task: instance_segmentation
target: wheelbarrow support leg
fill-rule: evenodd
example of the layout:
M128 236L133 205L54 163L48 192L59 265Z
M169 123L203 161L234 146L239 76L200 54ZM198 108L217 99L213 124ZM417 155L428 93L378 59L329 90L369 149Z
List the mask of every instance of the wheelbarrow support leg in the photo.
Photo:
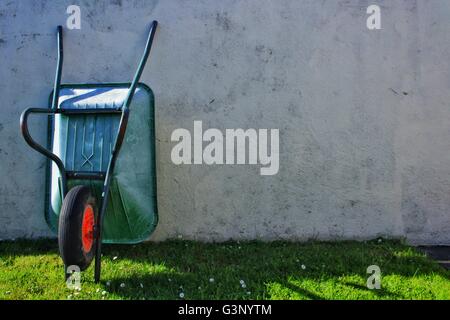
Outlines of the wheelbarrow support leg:
M129 115L129 108L142 73L148 58L157 26L158 22L153 20L143 55L140 62L122 107L122 113L119 126L119 131L112 153L106 174L102 195L102 201L96 223L96 233L95 268L95 272L94 276L95 282L99 282L101 273L101 258L102 236L102 231L103 221L109 197L109 191L113 172L118 154L124 139Z

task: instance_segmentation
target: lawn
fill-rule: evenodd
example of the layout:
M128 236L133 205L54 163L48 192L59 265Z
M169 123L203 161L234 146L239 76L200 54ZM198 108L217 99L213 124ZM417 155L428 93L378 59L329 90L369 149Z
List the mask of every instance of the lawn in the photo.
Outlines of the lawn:
M232 242L216 244L209 244L187 241L172 241L134 245L104 245L102 282L98 284L93 283L93 265L82 274L82 287L80 291L69 289L65 286L62 261L59 257L56 240L0 242L0 299L181 299L279 299L450 299L450 273L411 247L397 241L380 240L365 242L315 242L303 243L281 242ZM366 286L368 275L366 271L369 265L379 265L382 274L381 289L369 290Z

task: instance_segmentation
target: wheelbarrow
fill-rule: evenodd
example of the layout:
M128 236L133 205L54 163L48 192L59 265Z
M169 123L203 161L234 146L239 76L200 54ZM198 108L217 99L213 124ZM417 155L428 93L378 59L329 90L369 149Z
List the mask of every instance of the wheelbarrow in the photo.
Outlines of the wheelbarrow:
M64 263L66 278L70 275L68 270L86 270L95 256L95 282L100 281L102 243L138 243L148 238L155 228L158 220L156 198L154 110L154 97L151 89L139 81L150 52L158 21L152 21L144 53L131 83L69 84L61 84L61 79L63 60L63 30L61 26L57 27L58 60L53 90L50 95L48 108L28 108L22 114L20 120L21 133L30 147L47 157L45 218L51 229L57 233L60 254ZM31 137L28 126L28 118L30 114L47 114L48 134L47 147L42 146Z

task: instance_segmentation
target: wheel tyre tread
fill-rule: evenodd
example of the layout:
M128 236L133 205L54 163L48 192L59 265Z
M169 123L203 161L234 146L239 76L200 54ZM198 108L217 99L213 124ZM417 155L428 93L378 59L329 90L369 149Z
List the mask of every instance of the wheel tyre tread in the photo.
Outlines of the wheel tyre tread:
M90 264L94 256L95 246L95 239L90 252L85 253L82 247L81 233L83 214L85 205L89 204L93 205L95 213L95 201L93 200L92 193L88 187L84 186L76 186L69 191L64 199L60 214L59 221L58 242L59 244L60 254L66 266L73 265L77 265L81 271L85 270Z

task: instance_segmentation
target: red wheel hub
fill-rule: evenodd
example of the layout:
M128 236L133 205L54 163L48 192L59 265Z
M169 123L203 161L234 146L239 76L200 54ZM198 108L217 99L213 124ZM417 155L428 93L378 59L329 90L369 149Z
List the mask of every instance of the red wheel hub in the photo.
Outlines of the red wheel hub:
M92 206L87 204L84 210L82 225L82 240L83 250L86 252L90 252L91 249L93 244L94 238L94 220L95 222L94 210Z

